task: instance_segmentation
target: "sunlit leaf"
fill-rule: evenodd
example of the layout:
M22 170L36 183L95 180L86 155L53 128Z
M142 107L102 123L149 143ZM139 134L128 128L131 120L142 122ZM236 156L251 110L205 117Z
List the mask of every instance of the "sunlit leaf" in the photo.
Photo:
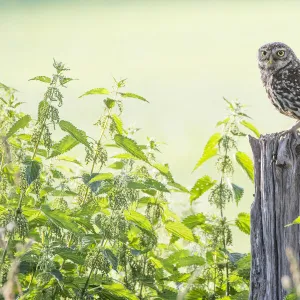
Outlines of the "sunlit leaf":
M204 162L218 154L218 150L217 146L222 136L220 133L216 133L212 135L208 141L204 149L203 153L201 157L194 168L193 172L194 171L201 166Z
M195 228L197 226L204 224L206 220L206 216L202 213L197 213L199 214L191 215L189 216L184 219L183 219L182 223L186 226L191 229Z
M215 185L216 181L217 180L213 180L208 176L207 175L197 180L190 192L190 201L192 202L199 198L199 197Z
M90 148L90 146L87 140L87 137L85 132L77 128L71 123L67 121L61 120L59 123L60 128L64 131L68 132L71 136L79 142Z
M153 229L151 224L149 220L143 215L135 211L131 210L125 210L124 213L125 219L134 223L139 227L148 231L152 231Z
M116 161L118 162L115 162L112 164L108 166L108 168L117 169L121 169L123 168L125 164L121 161Z
M115 114L112 114L111 116L117 131L119 134L123 134L124 129L123 128L122 120Z
M135 141L131 139L126 137L119 134L116 134L114 138L115 141L117 145L121 147L129 153L136 157L137 158L142 160L148 163L148 159L141 149L139 147Z
M246 213L239 213L238 216L235 221L236 226L243 232L247 234L250 234L250 214Z
M53 145L53 150L49 157L50 158L63 154L69 151L79 144L79 141L74 138L73 136L69 135L68 135L64 137L58 142Z
M148 101L144 98L136 94L130 93L123 93L119 92L120 95L124 98L135 98L146 102L150 102Z
M104 299L122 299L135 300L139 300L139 298L132 293L132 292L125 288L122 284L118 283L112 283L114 284L106 285L106 284L101 285L103 289L101 292L101 294L103 294L107 297ZM119 298L111 298L111 295L116 296L121 298Z
M31 121L31 117L29 115L25 115L13 124L12 126L8 131L6 135L6 138L8 138L10 137L20 129L22 129L26 127L29 123Z
M89 184L93 183L93 182L105 180L109 179L113 179L113 174L111 173L103 173L99 174L93 177L89 182Z
M105 95L110 93L107 89L103 88L96 88L92 89L84 93L83 95L79 96L79 98L81 98L88 95Z
M50 80L52 79L46 76L37 76L31 79L29 79L29 81L34 80L43 82L47 83L51 83L52 80Z
M182 238L189 241L193 241L195 240L192 232L191 229L184 225L183 223L179 222L167 222L165 225L166 230L177 237Z
M203 257L199 256L186 256L188 257L181 258L176 264L177 267L185 267L195 265L200 266L205 264L205 259Z
M247 174L251 181L253 182L254 180L254 169L252 160L250 159L248 155L240 151L236 153L236 159L237 161Z
M244 120L240 122L241 124L250 130L259 138L260 136L260 134L256 127L251 123L247 121Z
M54 247L52 250L54 254L56 254L60 256L64 259L66 260L68 259L79 265L84 265L85 261L85 257L82 255L77 251L67 247Z
M75 221L73 221L71 217L67 216L64 212L57 210L52 210L46 205L42 205L41 210L48 218L51 222L52 222L57 226L61 228L63 228L73 233L78 234L82 233Z

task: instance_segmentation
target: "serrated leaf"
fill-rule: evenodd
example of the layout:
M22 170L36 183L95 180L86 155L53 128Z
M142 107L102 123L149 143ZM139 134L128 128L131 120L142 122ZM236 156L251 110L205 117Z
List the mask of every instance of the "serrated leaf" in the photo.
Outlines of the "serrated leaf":
M135 300L139 300L139 298L135 296L132 292L127 289L121 284L117 283L114 283L110 285L102 285L103 291L102 289L101 294L105 294L105 295L107 298L108 299L117 299L115 300L122 298L122 299ZM112 298L111 295L116 296L121 298ZM107 292L109 295L106 294Z
M28 159L24 161L25 172L24 172L27 184L29 185L38 178L41 168L41 167L40 163L35 160Z
M67 132L76 140L89 148L90 148L90 146L87 140L87 136L85 132L77 128L71 123L67 121L61 120L59 123L60 128L64 131Z
M82 233L75 221L70 217L65 214L66 213L58 210L52 210L46 205L42 205L41 210L47 218L57 226L61 228L63 228L73 233L77 234L77 235Z
M204 162L218 154L218 148L216 147L222 137L223 136L219 133L214 133L209 139L204 149L203 153L201 157L197 163L193 170L194 171L201 166Z
M92 89L84 93L83 95L79 96L79 98L81 98L88 95L105 95L110 93L107 89L103 88L96 88Z
M29 81L34 80L43 82L47 83L51 83L52 80L50 80L52 79L46 76L37 76L31 79L29 79Z
M244 193L244 189L233 183L231 183L232 188L235 201L237 205L240 201Z
M6 138L8 138L10 137L20 129L22 129L26 127L29 123L31 120L31 119L30 115L25 115L13 124L12 126L8 131L6 135Z
M260 136L260 134L256 127L251 123L247 121L244 120L239 123L241 124L250 130L259 138Z
M288 227L292 225L299 224L300 224L300 216L298 217L294 220L293 221L292 223L285 225L285 227Z
M177 237L182 238L189 241L193 241L195 240L192 232L191 229L184 225L183 223L179 222L167 222L165 225L166 230L170 233Z
M75 79L65 77L65 78L62 79L60 83L63 85L64 85L69 82L75 80Z
M217 125L217 127L221 125L226 124L230 121L230 117L225 118L224 120L217 122L216 127Z
M191 203L197 199L208 190L215 185L216 181L217 180L213 180L208 176L207 175L197 180L190 192L190 201Z
M112 114L111 116L116 128L118 133L121 134L123 134L123 125L121 120L116 114Z
M235 221L236 226L243 232L247 234L250 234L250 214L246 213L239 213L238 216Z
M113 174L111 173L103 173L99 174L93 177L89 182L90 185L92 183L95 182L109 179L113 179Z
M53 158L54 157L65 153L69 151L79 144L79 141L78 141L73 137L70 135L66 135L68 136L63 137L59 142L54 144L52 148L53 148L53 150L49 158Z
M154 189L163 192L169 192L165 185L164 185L160 182L154 179L150 178L147 178L143 180L145 181L129 181L127 185L129 187L127 188L138 189Z
M85 261L85 257L83 256L77 251L67 247L54 247L52 250L54 254L56 254L60 256L64 259L66 260L68 259L79 265L84 265Z
M124 213L125 219L128 221L130 221L136 224L139 228L144 229L150 232L153 230L152 226L149 220L143 215L135 211L131 210L125 210Z
M65 156L60 156L56 159L68 162L74 163L80 166L82 166L82 165L75 157Z
M117 271L118 263L118 259L110 249L107 249L103 250L103 252L104 256L108 259L111 264L113 269Z
M124 163L122 161L119 161L115 162L112 164L108 166L108 168L117 169L122 169L124 167Z
M178 190L175 190L181 192L186 193L190 193L188 189L178 183L174 182L168 182L168 185L176 188Z
M185 218L182 222L184 225L191 229L195 228L197 226L204 224L206 220L206 216L202 213L197 213L199 214L191 215Z
M107 108L112 108L114 107L116 102L115 100L110 98L107 98L103 100Z
M177 268L184 267L195 265L200 266L205 264L205 259L203 257L199 256L188 256L180 259L176 264Z
M117 145L121 147L129 153L133 155L133 156L146 162L149 163L148 159L144 153L139 147L135 141L131 139L126 137L119 134L116 134L114 138L115 141Z
M150 102L148 101L143 97L140 96L136 94L130 93L126 92L128 93L123 93L119 92L118 94L119 94L124 98L135 98L146 102Z
M237 161L244 170L252 182L254 182L254 169L252 160L250 159L248 155L240 151L236 153L236 159Z

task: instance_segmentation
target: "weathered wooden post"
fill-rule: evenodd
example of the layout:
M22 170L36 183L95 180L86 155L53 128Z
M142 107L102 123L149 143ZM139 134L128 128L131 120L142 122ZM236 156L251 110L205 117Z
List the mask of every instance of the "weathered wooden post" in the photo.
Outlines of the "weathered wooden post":
M296 137L289 133L281 138L279 134L273 134L262 136L258 139L250 137L250 143L253 151L255 172L255 198L251 210L251 243L252 261L250 295L248 300L283 300L286 294L281 284L281 280L282 276L290 274L289 269L289 264L286 257L286 248L290 247L299 259L300 253L300 230L299 225L294 225L286 228L285 225L289 224L300 215L300 136Z

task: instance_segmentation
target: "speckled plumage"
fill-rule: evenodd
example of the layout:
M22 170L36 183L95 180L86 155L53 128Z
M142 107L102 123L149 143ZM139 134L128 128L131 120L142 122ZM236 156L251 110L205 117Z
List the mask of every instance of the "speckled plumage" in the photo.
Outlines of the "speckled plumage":
M283 114L296 119L300 121L300 62L290 47L282 43L271 43L263 46L259 49L258 58L259 67L261 72L261 77L269 98L274 106ZM285 54L280 56L278 56L283 53Z

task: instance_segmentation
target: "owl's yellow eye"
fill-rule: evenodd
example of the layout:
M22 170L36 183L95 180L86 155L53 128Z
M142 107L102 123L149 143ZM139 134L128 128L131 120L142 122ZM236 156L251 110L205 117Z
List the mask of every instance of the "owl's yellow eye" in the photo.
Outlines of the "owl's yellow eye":
M279 57L283 57L285 55L285 51L283 50L278 50L280 51L276 51L278 52L276 53Z
M261 51L262 58L263 57L267 55L267 51L263 50L264 51Z

